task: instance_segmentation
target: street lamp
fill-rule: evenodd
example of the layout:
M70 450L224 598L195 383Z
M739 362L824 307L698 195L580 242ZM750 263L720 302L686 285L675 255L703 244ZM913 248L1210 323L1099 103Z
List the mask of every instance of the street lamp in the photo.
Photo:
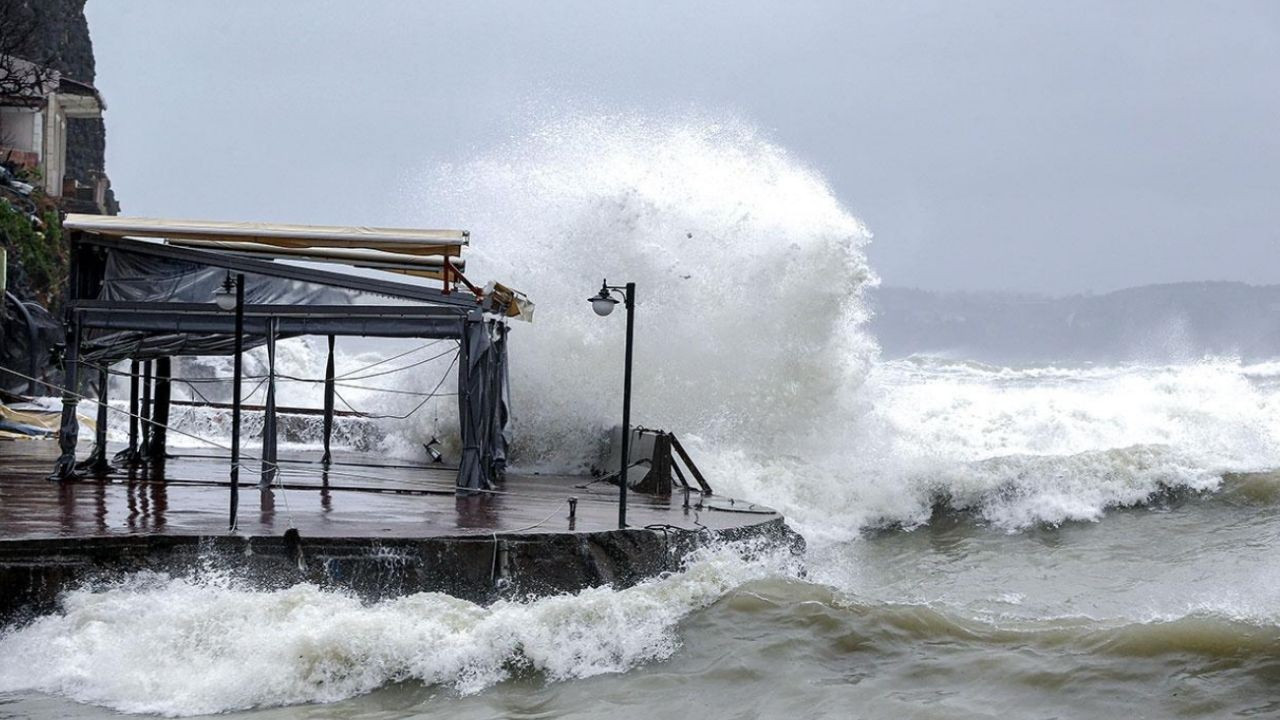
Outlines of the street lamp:
M229 311L237 307L237 303L236 286L233 280L231 272L228 271L221 287L214 291L214 298L215 302L220 309L224 311Z
M623 402L623 413L621 447L621 465L619 477L619 528L623 530L626 526L627 476L629 453L630 418L635 288L635 283L627 283L622 286L609 286L605 279L598 294L588 299L594 312L602 317L610 314L619 301L613 295L617 293L621 294L627 313Z
M233 358L233 390L230 485L229 529L235 531L238 505L240 447L242 362L244 322L244 273L236 273L234 279L229 269L221 288L214 291L214 298L218 307L225 311L235 310Z

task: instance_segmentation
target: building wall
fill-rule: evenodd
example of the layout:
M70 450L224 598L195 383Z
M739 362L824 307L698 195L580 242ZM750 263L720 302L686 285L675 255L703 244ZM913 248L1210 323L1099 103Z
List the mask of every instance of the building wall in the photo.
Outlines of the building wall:
M66 132L66 119L61 109L57 94L49 94L46 99L46 108L43 114L44 124L44 145L43 152L45 193L57 198L62 195L62 185L65 174Z
M85 0L19 0L35 11L39 28L38 35L34 40L37 56L53 55L51 65L66 77L92 85L95 81L95 64L89 27L84 12ZM105 174L106 127L102 119L71 118L67 120L65 176L85 186L93 186L99 176ZM119 208L109 187L107 193L107 211L114 214Z
M26 152L39 152L41 148L41 136L38 130L40 121L37 110L29 108L9 107L0 107L0 145Z

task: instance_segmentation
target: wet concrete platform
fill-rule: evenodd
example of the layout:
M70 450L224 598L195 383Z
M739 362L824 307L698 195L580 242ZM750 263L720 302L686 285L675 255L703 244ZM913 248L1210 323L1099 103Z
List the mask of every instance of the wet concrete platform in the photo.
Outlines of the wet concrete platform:
M482 601L513 594L549 594L605 584L624 586L676 567L685 555L707 542L756 538L785 543L797 551L804 545L774 510L741 500L693 493L686 509L682 492L667 498L629 494L627 530L618 529L617 487L588 477L510 474L498 493L456 496L453 468L414 466L365 455L336 456L327 470L308 454L281 452L282 480L268 492L258 490L256 465L242 466L237 527L229 531L229 458L205 454L178 454L162 464L66 483L46 481L58 453L55 441L0 442L0 621L54 605L61 590L139 570L183 573L214 563L268 586L304 581L341 586L372 597L431 590ZM569 519L569 498L577 497L575 518ZM297 529L297 538L285 538L288 529Z
M259 492L257 464L242 465L237 530L229 533L229 458L203 454L178 454L159 466L117 471L107 476L59 484L45 480L57 457L57 445L52 441L0 442L0 542L22 539L92 537L135 534L272 536L294 527L305 537L411 538L522 533L600 532L618 528L618 487L582 476L510 475L498 492L459 497L454 493L455 468L397 464L367 456L337 454L328 469L303 453L281 452L282 486ZM665 499L632 493L628 497L628 526L665 525L685 530L723 530L776 517L771 509L726 498L692 495L687 513L680 493ZM577 497L575 521L568 520L570 497Z

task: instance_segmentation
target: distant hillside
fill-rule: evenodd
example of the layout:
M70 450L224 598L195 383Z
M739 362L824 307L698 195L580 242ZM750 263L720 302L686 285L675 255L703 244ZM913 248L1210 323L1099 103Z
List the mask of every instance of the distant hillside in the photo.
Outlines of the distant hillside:
M1099 295L1056 297L1003 293L934 292L881 286L870 296L875 315L870 326L887 358L918 354L938 354L988 362L1119 361L1171 362L1194 359L1207 354L1240 356L1247 360L1280 357L1280 285L1259 286L1230 282L1199 282L1145 286Z

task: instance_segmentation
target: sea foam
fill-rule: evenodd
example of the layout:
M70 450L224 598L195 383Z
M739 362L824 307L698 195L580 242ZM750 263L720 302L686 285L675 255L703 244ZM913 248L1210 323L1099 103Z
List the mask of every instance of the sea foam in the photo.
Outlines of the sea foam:
M334 701L365 693L391 682L413 680L471 694L517 675L536 673L553 682L626 671L637 664L668 658L680 645L675 626L684 616L717 600L729 590L754 579L794 575L796 561L786 552L739 544L706 549L681 572L622 590L605 587L541 599L502 600L485 607L439 593L423 593L372 603L307 584L271 591L256 589L215 571L189 578L139 573L116 585L73 591L63 598L61 610L0 635L0 692L43 691L127 712L183 716L267 706Z
M937 506L963 510L1005 530L1103 517L1108 508L1139 504L1167 489L1214 490L1223 474L1280 467L1280 372L1275 363L1246 365L1229 358L1169 366L1010 368L934 358L881 361L862 325L876 280L863 253L871 235L815 170L745 121L692 114L669 119L622 113L560 117L537 123L528 133L461 163L430 166L407 190L402 224L464 224L474 233L467 273L478 279L496 278L529 293L538 305L534 324L512 323L514 469L580 471L599 461L602 441L620 416L623 319L595 317L585 301L601 279L638 283L634 422L678 432L719 491L774 505L815 542L853 539L867 527L926 523ZM456 424L452 397L444 397L404 420L339 419L337 440L350 448L415 457L430 436L449 438ZM448 357L406 371L342 386L340 405L397 415L415 407L418 397L380 394L371 386L426 393L448 372ZM297 339L281 343L280 366L287 376L318 378L323 374L323 347ZM339 374L356 373L388 352L340 341ZM226 436L225 414L184 409L176 418L204 435ZM281 386L281 403L320 406L318 386L291 381ZM301 448L318 440L319 422L297 421L286 439ZM260 353L250 356L249 374L262 374ZM214 358L203 374L226 376ZM408 366L422 354L378 368Z

